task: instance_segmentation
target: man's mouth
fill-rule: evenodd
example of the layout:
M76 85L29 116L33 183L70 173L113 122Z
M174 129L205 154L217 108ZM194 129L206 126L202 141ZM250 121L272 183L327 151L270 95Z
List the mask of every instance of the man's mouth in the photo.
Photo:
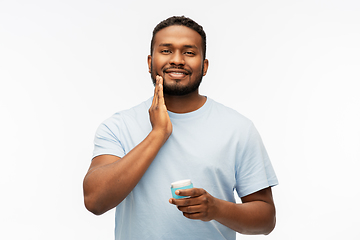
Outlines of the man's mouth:
M177 69L172 68L168 69L164 69L163 73L168 75L172 78L182 78L186 76L187 75L191 74L190 71L183 69Z

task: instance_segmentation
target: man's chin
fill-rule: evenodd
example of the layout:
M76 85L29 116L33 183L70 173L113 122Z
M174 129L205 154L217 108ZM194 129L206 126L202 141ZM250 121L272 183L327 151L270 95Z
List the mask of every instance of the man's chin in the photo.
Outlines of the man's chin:
M164 82L164 86L163 90L164 94L174 96L184 96L194 92L197 91L198 87L199 87L200 83L191 85L189 86L182 86L179 84L177 84L170 86Z

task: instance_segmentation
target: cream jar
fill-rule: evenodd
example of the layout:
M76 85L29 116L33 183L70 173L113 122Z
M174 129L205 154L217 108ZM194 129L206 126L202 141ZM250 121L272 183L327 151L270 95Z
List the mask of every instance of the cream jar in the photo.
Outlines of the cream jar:
M175 191L181 189L188 189L193 188L193 185L190 179L185 179L187 180L182 180L171 183L171 190L173 198L177 199L186 198L189 196L180 196L175 194Z

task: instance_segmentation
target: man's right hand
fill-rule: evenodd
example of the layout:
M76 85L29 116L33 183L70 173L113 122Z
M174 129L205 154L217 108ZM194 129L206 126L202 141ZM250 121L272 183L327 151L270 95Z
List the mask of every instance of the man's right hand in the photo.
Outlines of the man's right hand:
M163 89L163 78L157 75L153 101L149 111L150 119L152 126L152 130L145 139L121 158L110 154L106 154L95 157L92 161L83 183L85 205L88 210L98 215L103 213L115 207L127 197L137 184L145 173L160 149L172 133L172 125L165 104Z
M153 131L156 132L163 134L165 142L171 134L172 132L172 124L169 117L165 103L163 91L163 79L160 75L156 76L156 81L153 100L151 106L149 110L150 121L152 125Z
M172 125L165 104L163 93L163 80L159 75L157 77L153 101L149 110L150 120L153 128L146 138L129 152L122 158L115 156L106 154L98 156L93 159L87 174L85 176L83 185L84 191L84 199L86 208L95 214L99 215L115 207L127 197L140 180L156 156L158 152L172 132Z

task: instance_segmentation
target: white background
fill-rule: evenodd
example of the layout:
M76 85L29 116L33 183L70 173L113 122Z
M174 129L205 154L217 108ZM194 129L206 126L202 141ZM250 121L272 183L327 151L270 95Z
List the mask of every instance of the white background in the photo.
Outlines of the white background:
M237 236L242 239L360 239L358 228L360 210L359 206L360 114L360 70L360 2L355 0L255 1L116 1L77 0L33 1L0 0L0 141L1 155L0 176L1 202L0 221L0 239L113 239L114 210L98 217L88 212L83 205L82 181L91 160L94 133L100 123L117 111L136 105L151 96L153 89L146 63L153 26L162 20L173 15L189 16L202 25L207 33L209 70L201 86L201 93L235 109L254 121L264 141L280 182L273 190L277 211L277 227L269 236Z

